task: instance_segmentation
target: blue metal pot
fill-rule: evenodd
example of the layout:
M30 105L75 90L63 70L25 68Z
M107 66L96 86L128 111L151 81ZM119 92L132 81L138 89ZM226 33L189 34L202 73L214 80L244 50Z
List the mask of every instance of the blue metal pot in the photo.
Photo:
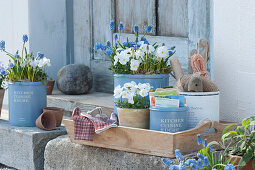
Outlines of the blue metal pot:
M114 74L114 88L119 85L122 87L124 84L133 81L137 83L149 83L153 88L153 89L166 87L169 86L169 75L167 74L159 74L145 75L141 75L135 74L137 75L127 74ZM117 99L114 99L114 112L117 113L117 108L116 110L115 102L117 102ZM148 99L149 101L149 98Z
M42 112L43 108L47 106L47 89L46 84L48 83L43 84L42 82L12 82L14 83L9 83L8 88L9 111L9 124L15 126L35 126L35 122L36 120Z
M182 131L187 130L187 107L179 107L181 108L173 107L151 107L150 110L150 130L154 130L159 131L169 132L173 133Z

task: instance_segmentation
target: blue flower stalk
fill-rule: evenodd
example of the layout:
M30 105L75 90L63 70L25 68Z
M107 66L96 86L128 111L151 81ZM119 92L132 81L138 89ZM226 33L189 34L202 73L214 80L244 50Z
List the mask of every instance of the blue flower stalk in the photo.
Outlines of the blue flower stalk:
M124 27L122 22L121 21L118 27L119 32L119 36L118 43L120 43L120 39L121 33L122 32ZM117 47L116 46L116 48L117 48Z
M110 23L111 37L111 45L113 45L113 34L115 27L114 21L112 19Z
M134 27L134 31L136 38L136 44L138 41L139 28L137 24L135 24Z

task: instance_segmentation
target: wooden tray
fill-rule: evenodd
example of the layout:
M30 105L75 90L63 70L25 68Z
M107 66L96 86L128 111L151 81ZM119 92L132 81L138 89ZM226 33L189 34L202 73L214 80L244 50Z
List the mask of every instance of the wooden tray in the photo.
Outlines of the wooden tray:
M188 154L199 150L202 147L197 145L197 134L201 134L201 136L204 140L206 138L208 142L215 140L217 141L221 139L223 129L230 124L215 122L213 124L215 132L210 134L202 135L203 132L212 127L212 122L208 121L202 123L199 127L185 131L176 133L161 132L157 131L142 129L126 127L119 126L119 127L112 128L99 134L94 134L94 141L78 140L74 140L74 120L63 120L68 134L70 138L71 142L79 144L106 148L124 151L144 154L171 158L176 157L174 153L175 149L180 149L181 153Z

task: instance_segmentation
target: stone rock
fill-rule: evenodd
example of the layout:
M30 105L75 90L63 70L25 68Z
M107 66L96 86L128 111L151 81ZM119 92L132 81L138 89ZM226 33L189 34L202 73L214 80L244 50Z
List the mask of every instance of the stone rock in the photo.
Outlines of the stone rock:
M82 64L71 64L65 66L60 69L57 75L57 86L60 91L66 94L84 94L88 93L91 88L92 88L93 80L92 74L88 66L86 66Z
M161 170L168 169L161 161L161 157L132 153L121 151L102 148L88 146L77 144L72 143L66 134L50 141L47 145L45 149L45 156L44 154L45 159L44 170L66 169L70 170L83 169L93 170L122 169L146 169Z
M61 135L65 135L66 131L64 127L57 127L56 130L50 131L44 131L39 129L35 127L15 127L8 124L8 121L4 120L0 120L0 163L17 169L24 170L42 170L44 166L44 153L46 144L51 140Z

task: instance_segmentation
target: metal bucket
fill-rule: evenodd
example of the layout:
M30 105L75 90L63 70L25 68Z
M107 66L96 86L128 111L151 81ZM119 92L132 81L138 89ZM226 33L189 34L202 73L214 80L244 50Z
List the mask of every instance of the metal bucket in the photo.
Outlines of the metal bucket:
M8 88L9 111L9 124L15 126L35 126L35 122L38 117L39 117L43 110L43 108L47 106L47 89L46 84L48 83L43 84L42 82L15 82L13 83L9 83Z
M173 133L182 131L187 130L187 107L179 107L181 108L173 107L151 107L150 110L150 130L154 130L159 131L169 132Z
M122 86L126 83L133 81L137 83L149 83L154 89L157 88L161 88L169 86L169 75L167 74L162 74L144 75L140 75L122 74L114 74L114 88L118 86L118 85ZM114 112L117 113L117 108L116 110L115 102L117 102L117 99L114 99ZM149 98L148 96L148 100L149 102Z
M179 94L185 96L186 100L186 103L188 107L189 108L187 113L188 123L188 128L195 128L198 124L200 121L208 119L212 121L219 121L219 96L220 92L218 91L216 92L182 92Z

